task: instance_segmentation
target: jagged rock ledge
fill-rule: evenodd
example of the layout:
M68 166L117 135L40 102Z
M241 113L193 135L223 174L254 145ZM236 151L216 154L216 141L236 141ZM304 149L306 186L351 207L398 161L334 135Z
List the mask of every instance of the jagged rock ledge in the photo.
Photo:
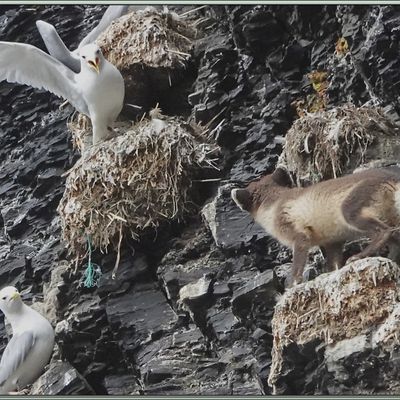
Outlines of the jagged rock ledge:
M399 343L398 337L400 305L399 299L400 287L398 281L400 274L399 266L386 258L376 257L356 261L335 272L321 275L314 280L297 286L287 291L280 299L276 306L272 324L274 340L272 355L272 363L269 381L275 394L343 394L400 393L400 386L394 378L395 371L398 371Z

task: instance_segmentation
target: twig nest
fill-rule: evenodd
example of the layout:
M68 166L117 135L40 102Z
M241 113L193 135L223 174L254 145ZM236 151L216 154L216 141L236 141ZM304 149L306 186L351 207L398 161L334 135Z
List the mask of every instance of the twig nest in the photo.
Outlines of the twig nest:
M142 121L134 125L121 127L122 135L88 148L77 163L68 173L65 192L58 208L61 217L62 235L71 254L82 257L85 253L87 237L90 237L93 247L105 252L110 246L116 250L123 234L128 234L137 239L143 230L148 227L157 228L162 221L180 219L194 206L191 202L191 190L193 178L201 179L209 168L215 169L218 147L209 141L199 125L187 123L180 118L163 116L158 113L151 119Z
M186 23L184 18L179 18L174 13L159 11L151 7L143 10L139 10L122 16L109 26L97 39L97 43L101 48L106 58L122 72L128 69L135 64L139 64L157 68L161 67L174 69L184 67L192 47L193 40L196 36L196 30Z
M120 70L125 82L125 103L142 107L146 110L158 103L162 104L163 108L171 114L179 114L176 109L181 101L187 103L186 94L184 99L179 99L182 95L174 89L183 85L191 86L193 79L192 74L187 68L194 39L197 35L197 31L189 19L179 17L173 13L160 11L150 7L143 10L138 10L123 16L113 22L99 37L96 42L101 48L105 57ZM135 112L135 108L128 111ZM175 109L167 109L171 106Z
M397 159L400 150L399 133L399 127L385 114L383 109L374 107L357 107L349 104L329 110L305 115L295 121L286 136L286 141L279 163L285 166L288 170L296 175L298 180L304 179L314 182L339 176L352 171L361 164L367 163L376 160L385 160L389 162Z

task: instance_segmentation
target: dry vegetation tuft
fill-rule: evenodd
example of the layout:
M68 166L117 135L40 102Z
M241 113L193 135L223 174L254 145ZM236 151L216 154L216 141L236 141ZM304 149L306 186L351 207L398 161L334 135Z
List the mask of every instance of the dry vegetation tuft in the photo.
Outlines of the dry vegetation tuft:
M346 105L331 110L308 114L296 120L286 135L286 142L280 160L280 164L284 165L288 170L296 175L298 179L305 179L315 182L340 176L344 173L368 161L367 150L380 142L382 146L378 149L377 158L391 157L394 149L391 144L392 139L398 141L399 135L399 127L392 122L380 108L368 107L358 108L352 105Z

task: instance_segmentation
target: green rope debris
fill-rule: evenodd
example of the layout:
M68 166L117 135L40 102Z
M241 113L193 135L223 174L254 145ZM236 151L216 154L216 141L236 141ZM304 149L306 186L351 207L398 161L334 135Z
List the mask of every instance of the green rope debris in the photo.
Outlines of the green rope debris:
M88 235L87 239L88 247L88 261L87 266L82 279L79 286L83 286L87 288L93 288L94 286L98 286L98 284L99 280L102 275L102 272L100 266L96 264L91 262L92 249L90 237Z

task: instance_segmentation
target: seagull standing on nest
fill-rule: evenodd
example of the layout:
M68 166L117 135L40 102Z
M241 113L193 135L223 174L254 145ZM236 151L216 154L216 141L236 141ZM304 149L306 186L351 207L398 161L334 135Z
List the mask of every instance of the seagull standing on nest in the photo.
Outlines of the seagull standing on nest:
M5 315L12 328L13 335L5 349L0 362L0 394L6 394L15 391L19 391L31 384L40 376L49 360L53 350L54 344L54 330L48 321L44 317L34 310L23 303L19 293L14 287L5 287L0 292L0 309Z
M93 131L93 144L99 143L108 137L110 128L122 110L125 92L123 77L116 67L105 59L99 47L94 44L89 44L80 48L78 52L80 60L80 72L76 73L59 61L34 46L27 44L8 42L0 42L0 80L28 85L39 89L43 88L48 91L69 101L79 112L84 114L91 119Z

